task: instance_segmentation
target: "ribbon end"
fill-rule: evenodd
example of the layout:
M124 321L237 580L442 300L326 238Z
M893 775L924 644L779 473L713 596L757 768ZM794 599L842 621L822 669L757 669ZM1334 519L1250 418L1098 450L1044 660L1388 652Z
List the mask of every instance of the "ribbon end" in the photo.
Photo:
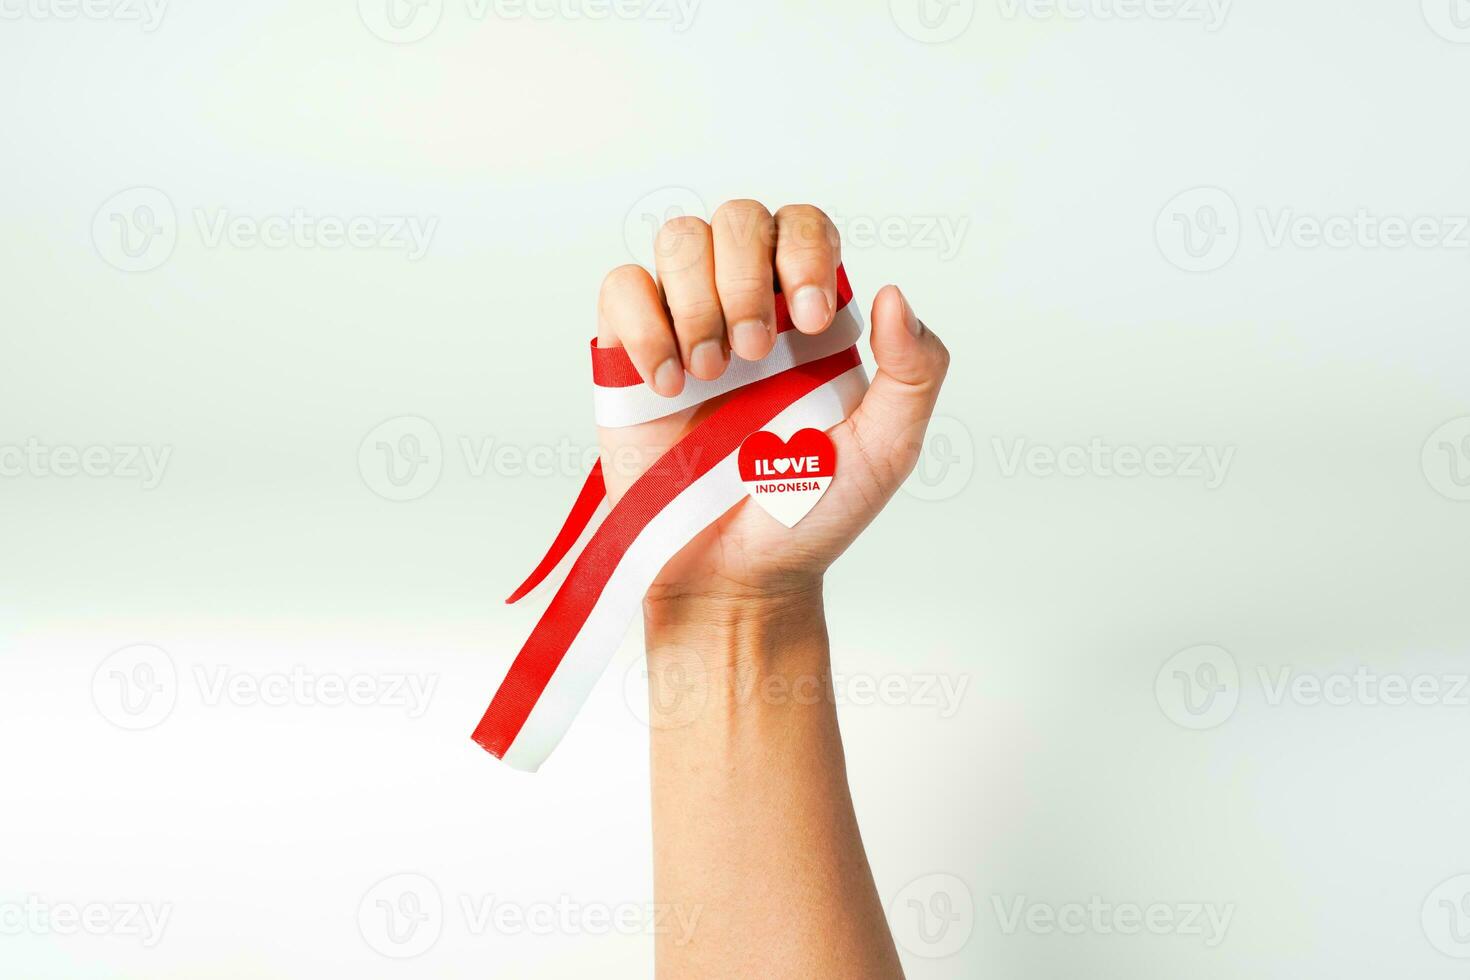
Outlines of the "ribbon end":
M483 723L471 736L471 741L479 747L512 769L533 774L539 771L542 759L526 759L509 755L510 744L488 730Z

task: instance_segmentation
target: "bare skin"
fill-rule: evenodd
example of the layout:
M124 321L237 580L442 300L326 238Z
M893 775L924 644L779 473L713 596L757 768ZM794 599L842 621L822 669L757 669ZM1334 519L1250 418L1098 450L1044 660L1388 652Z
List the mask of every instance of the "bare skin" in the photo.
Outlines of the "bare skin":
M948 353L937 337L922 325L897 287L886 286L872 304L870 342L878 370L859 408L829 433L837 450L837 475L808 517L789 530L750 502L740 504L694 539L665 567L644 601L651 693L655 901L698 920L691 937L673 929L656 933L658 977L864 980L903 976L853 814L833 699L822 593L823 573L882 509L917 462L924 431L948 367ZM664 226L657 241L657 281L639 266L621 266L606 277L599 302L599 346L624 346L646 384L667 397L682 391L686 376L717 379L734 354L752 361L766 356L776 341L773 284L779 280L798 331L821 334L834 322L840 242L831 221L814 206L784 207L773 216L756 201L723 204L710 221L682 217ZM616 501L642 471L630 458L653 463L718 401L643 425L599 431L609 496Z

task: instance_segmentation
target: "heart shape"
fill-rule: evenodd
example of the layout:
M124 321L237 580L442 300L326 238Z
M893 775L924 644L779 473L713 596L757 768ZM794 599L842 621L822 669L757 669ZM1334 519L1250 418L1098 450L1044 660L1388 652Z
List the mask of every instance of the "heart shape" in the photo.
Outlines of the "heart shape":
M769 514L788 528L793 527L810 512L829 487L835 474L835 446L824 431L809 428L800 430L785 441L769 430L752 433L742 444L738 454L740 476L750 497Z

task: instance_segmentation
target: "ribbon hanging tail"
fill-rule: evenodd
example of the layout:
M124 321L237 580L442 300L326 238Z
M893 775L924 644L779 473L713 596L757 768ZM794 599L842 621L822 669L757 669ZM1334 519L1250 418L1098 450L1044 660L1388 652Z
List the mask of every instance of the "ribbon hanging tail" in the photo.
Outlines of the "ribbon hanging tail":
M606 489L600 459L593 466L562 527L545 555L523 583L504 602L514 604L537 588L564 560L594 521L606 496Z

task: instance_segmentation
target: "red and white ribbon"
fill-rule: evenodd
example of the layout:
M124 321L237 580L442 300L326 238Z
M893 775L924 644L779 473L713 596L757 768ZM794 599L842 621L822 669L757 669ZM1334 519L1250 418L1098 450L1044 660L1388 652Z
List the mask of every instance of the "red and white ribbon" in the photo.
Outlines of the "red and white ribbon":
M515 768L535 771L557 745L616 650L658 573L694 536L747 497L736 460L740 444L754 431L769 430L784 439L803 428L830 429L851 414L868 386L855 343L864 329L844 269L838 268L838 311L830 328L817 336L794 331L783 295L776 295L778 330L774 351L758 362L733 357L723 376L713 382L687 378L683 392L675 398L660 397L643 383L623 348L592 348L596 421L603 427L628 427L674 414L721 395L730 396L636 480L614 507L607 506L601 463L594 467L559 534L537 568L507 601L519 601L570 559L569 570L496 692L472 739Z

